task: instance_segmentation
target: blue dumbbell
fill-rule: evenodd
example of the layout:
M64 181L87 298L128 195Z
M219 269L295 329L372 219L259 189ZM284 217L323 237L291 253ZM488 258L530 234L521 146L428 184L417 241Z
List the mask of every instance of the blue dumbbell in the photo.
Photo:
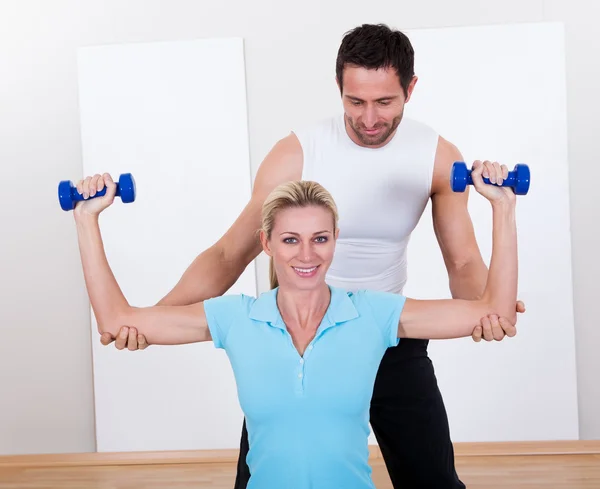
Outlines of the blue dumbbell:
M106 187L99 191L92 197L88 197L88 199L84 199L82 194L78 192L76 187L70 180L64 180L59 183L58 190L58 196L61 208L66 211L74 209L76 202L103 196L106 194ZM117 183L116 196L120 197L123 203L130 203L135 201L136 195L136 186L135 181L131 173L126 173L121 175Z
M514 166L514 171L509 171L508 176L502 183L501 187L511 187L516 195L523 195L527 194L530 186L530 171L528 165L521 163ZM473 170L467 169L465 162L455 162L451 170L450 181L452 190L456 192L464 192L467 185L472 185L471 172ZM483 178L484 183L489 184L496 185L498 184L492 184L488 178Z

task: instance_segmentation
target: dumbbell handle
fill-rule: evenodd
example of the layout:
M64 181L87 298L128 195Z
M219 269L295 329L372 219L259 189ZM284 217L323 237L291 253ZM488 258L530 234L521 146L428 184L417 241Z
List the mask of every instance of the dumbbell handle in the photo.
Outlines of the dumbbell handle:
M514 187L517 182L517 172L513 170L508 172L508 178L504 179L501 185L495 184L492 183L489 178L482 177L482 179L485 184L490 184L503 187ZM467 170L467 185L473 185L471 174L471 170Z
M79 193L76 187L70 187L70 194L73 201L80 201L87 200L91 198L101 197L106 194L107 188L105 187L101 190L96 192L95 196L89 196L88 199L84 199L82 194ZM116 192L115 196L120 196L121 194L119 185L116 185Z

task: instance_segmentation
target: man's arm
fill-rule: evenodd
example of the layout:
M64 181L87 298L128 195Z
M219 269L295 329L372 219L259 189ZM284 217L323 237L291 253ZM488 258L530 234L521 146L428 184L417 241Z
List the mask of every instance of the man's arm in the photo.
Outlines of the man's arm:
M484 290L488 275L488 271L477 243L471 218L468 209L469 188L464 192L454 192L450 185L450 175L452 166L455 161L464 161L460 151L451 143L440 137L435 158L431 197L432 201L432 213L434 229L448 273L450 290L453 298L471 300L480 299ZM475 328L472 336L475 341L479 341L483 335L486 340L502 339L505 333L496 317L491 323L487 317L482 326ZM517 312L525 312L522 303L517 303ZM510 336L514 335L514 331L510 330Z
M475 300L453 299L417 301L407 298L400 319L398 332L400 337L417 338L455 338L471 335L474 327L479 324L482 318L497 313L506 318L511 322L516 322L515 306L518 284L518 259L516 221L516 197L510 189L500 189L484 184L482 178L482 172L494 171L493 182L496 174L500 175L506 168L489 164L479 165L472 173L477 190L489 200L493 209L492 243L492 253L489 271L481 297Z
M469 188L464 192L453 192L450 185L450 175L452 163L464 160L459 150L448 141L440 137L435 160L432 187L432 212L434 231L439 244L448 273L450 289L453 298L471 300L480 298L486 283L488 271L481 254L475 235L472 221L468 211Z
M157 305L188 305L224 294L238 279L248 265L257 257L262 250L257 232L261 225L261 216L262 206L266 198L275 187L290 180L299 180L302 174L303 154L301 146L295 134L290 134L275 144L261 164L256 176L250 201L226 233L208 249L199 254L186 270L179 281L169 293L159 301ZM127 346L131 350L137 349L139 345L143 349L147 344L145 338L133 329L122 328L116 340L116 348L121 349ZM106 345L116 339L106 334L101 337L102 344Z

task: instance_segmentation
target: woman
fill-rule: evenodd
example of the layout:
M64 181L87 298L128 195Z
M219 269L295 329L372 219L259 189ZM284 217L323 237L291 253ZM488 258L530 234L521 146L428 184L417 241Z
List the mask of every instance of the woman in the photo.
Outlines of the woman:
M86 284L100 333L107 332L116 335L123 325L135 328L153 344L180 344L212 340L216 347L225 349L232 366L248 430L250 449L247 460L252 475L247 489L264 488L374 489L368 460L369 410L372 391L380 360L388 347L396 346L401 338L453 338L470 336L473 328L489 315L501 315L516 323L517 269L517 247L515 213L516 198L512 190L482 183L483 170L500 179L507 168L484 164L471 171L476 190L491 202L493 210L493 248L487 284L481 300L414 300L395 294L372 291L349 292L326 285L325 276L332 260L339 231L336 205L328 192L315 182L290 182L275 189L264 203L260 239L264 250L271 258L272 290L256 298L243 295L229 295L186 306L132 307L125 299L105 258L97 215L113 202L116 186L108 174L87 179L78 186L80 193L93 194L90 188L108 187L106 196L78 203L74 212Z

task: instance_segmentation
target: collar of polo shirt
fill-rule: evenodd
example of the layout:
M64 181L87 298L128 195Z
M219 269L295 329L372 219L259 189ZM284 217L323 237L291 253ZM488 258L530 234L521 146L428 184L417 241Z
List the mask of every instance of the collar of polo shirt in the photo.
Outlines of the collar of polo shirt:
M335 287L329 286L331 297L329 305L321 325L323 327L327 327L357 318L359 315L353 303L348 294L345 290ZM273 326L285 329L285 325L278 308L276 300L279 287L263 293L262 293L252 306L249 315L250 319L269 323Z

